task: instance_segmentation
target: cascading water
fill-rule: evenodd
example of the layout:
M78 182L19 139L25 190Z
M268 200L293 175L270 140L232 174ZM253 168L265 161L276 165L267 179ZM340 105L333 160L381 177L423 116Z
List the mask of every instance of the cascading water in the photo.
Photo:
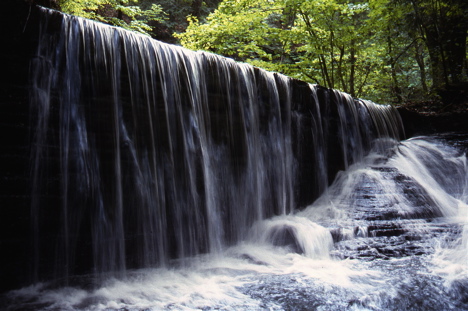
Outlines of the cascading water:
M30 156L28 160L30 183L31 264L33 285L7 293L2 299L8 310L114 310L210 310L400 310L421 307L434 310L467 308L466 222L468 175L466 155L437 138L421 138L404 141L402 124L396 109L353 98L346 94L308 84L207 53L193 52L108 26L39 8L32 14L37 14L37 25L26 25L37 43L30 61L29 102ZM443 270L442 263L454 268Z
M60 278L74 272L76 250L88 248L93 258L92 266L98 272L125 271L126 267L147 267L166 264L170 258L183 258L206 252L217 253L225 247L244 239L252 223L277 215L291 213L295 207L296 169L301 169L301 161L310 162L306 157L316 157L307 173L317 187L317 195L325 189L337 169L345 168L362 158L373 138L381 136L399 138L401 133L392 107L376 108L374 104L357 101L337 91L319 90L307 84L301 85L301 102L294 98L295 88L291 79L206 53L196 53L160 43L145 37L82 19L45 12L40 31L37 52L31 62L31 117L33 121L32 154L32 215L36 261L45 252L56 252ZM304 135L312 135L311 152L293 151L293 139L298 146L308 142ZM41 242L57 233L59 237L53 250ZM60 17L60 31L49 33L48 29ZM57 218L45 232L43 228L52 213ZM312 111L304 114L299 104ZM300 122L312 123L315 127L310 128ZM55 197L46 197L44 193L52 193ZM43 215L45 206L51 210Z
M315 202L303 210L289 215L282 215L256 222L251 228L245 240L215 256L209 255L192 257L187 267L146 269L129 272L126 279L107 281L95 289L63 288L54 289L43 283L10 292L8 297L17 303L11 310L48 306L43 310L118 310L122 308L140 310L396 310L466 310L468 279L467 219L468 161L465 153L447 143L445 137L420 137L401 142L386 143L388 149L378 148L340 174L328 190ZM465 151L468 146L468 138L465 134L456 140L465 144Z

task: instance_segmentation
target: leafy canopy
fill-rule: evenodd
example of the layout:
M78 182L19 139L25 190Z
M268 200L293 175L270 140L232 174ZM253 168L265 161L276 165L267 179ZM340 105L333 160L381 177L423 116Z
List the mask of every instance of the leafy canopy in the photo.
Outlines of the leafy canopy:
M373 91L367 81L370 75L380 69L381 65L376 58L381 52L377 46L368 40L368 33L372 30L368 16L370 9L368 2L357 3L329 0L262 0L247 1L224 0L215 12L208 16L205 23L200 23L196 18L190 17L187 32L177 35L184 47L210 51L234 58L270 70L277 71L296 78L343 90L358 96Z
M148 22L155 21L162 22L167 18L160 5L152 4L148 9L142 9L139 4L139 0L60 0L59 5L62 11L66 13L82 17L99 21L130 30L136 31L148 35L152 28Z
M211 51L260 67L324 86L340 89L357 97L364 97L383 102L398 102L427 95L430 91L428 85L438 88L442 68L447 68L446 73L460 81L462 73L466 71L466 31L460 18L462 13L468 13L467 6L460 8L464 0L358 0L353 2L336 0L224 0L215 11L202 21L193 16L188 18L189 25L186 31L177 35L183 45L190 49ZM431 41L433 29L445 30L445 38L439 38L439 42ZM443 40L459 44L453 52ZM460 58L452 66L448 61L461 54ZM457 32L449 33L448 29L461 29ZM447 17L440 16L441 10L446 12ZM439 2L437 12L432 6ZM441 20L447 21L446 25L440 25Z

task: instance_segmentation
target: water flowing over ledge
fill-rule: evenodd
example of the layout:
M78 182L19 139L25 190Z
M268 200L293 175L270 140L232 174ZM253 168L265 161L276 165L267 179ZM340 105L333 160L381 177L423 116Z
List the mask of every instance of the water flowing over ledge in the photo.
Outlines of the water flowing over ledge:
M55 278L65 282L75 275L93 273L98 276L123 275L128 268L166 266L171 259L191 257L203 253L217 253L245 238L253 223L278 215L287 215L310 204L324 192L340 171L361 160L372 149L384 148L386 139L398 140L403 138L403 126L395 109L352 98L347 94L298 81L208 53L190 51L116 28L40 8L32 8L23 32L32 43L28 77L27 115L28 158L20 162L29 173L29 192L21 194L30 211L21 224L27 231L13 242L31 245L31 281Z
M468 134L456 134L414 138L401 141L403 130L398 113L393 108L351 98L346 94L312 85L207 53L189 51L104 25L24 4L25 10L8 10L3 36L11 49L0 49L7 80L0 93L1 175L0 182L1 284L0 307L9 310L311 310L466 310L468 306L468 217Z

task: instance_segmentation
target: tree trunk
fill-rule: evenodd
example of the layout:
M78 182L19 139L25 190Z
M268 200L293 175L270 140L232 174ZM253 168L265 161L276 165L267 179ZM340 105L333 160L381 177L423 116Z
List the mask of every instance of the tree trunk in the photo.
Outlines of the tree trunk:
M422 56L423 50L423 48L419 42L415 42L415 57L417 64L418 62L421 83L424 93L427 94L428 92L425 64L423 54Z
M398 103L401 103L403 100L401 92L401 88L399 86L397 77L396 72L396 66L395 68L396 61L393 55L394 52L392 39L390 35L388 35L387 38L387 43L388 53L390 57L389 61L391 70L392 84L391 89L394 94L396 98ZM387 33L390 33L389 29Z
M200 19L202 11L203 0L192 0L191 11L192 11L192 15Z
M356 97L355 86L355 79L356 55L355 44L355 40L351 40L350 57L350 66L349 85L349 92L352 97Z
M412 0L412 4L416 15L416 20L422 27L422 34L429 53L430 59L432 82L432 88L436 90L442 90L447 88L447 86L457 84L462 81L466 80L466 42L468 30L468 20L466 17L468 10L468 2L465 0L457 0L433 1L429 2Z

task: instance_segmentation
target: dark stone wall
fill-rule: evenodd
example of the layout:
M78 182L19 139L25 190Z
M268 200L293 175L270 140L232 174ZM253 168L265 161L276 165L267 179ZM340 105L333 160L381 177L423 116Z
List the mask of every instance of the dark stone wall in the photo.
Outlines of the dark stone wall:
M408 138L416 136L450 132L457 132L468 133L468 111L462 112L434 113L430 114L420 113L416 111L405 108L397 108L404 124L406 138Z

